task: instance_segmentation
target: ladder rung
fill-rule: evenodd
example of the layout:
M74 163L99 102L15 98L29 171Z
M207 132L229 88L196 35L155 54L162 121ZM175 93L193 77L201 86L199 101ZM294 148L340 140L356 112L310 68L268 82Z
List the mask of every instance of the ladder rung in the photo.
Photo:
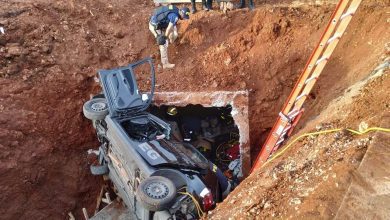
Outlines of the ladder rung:
M281 112L279 112L279 116L281 117L283 121L290 123L291 123L291 120L289 116L285 115Z
M334 40L339 39L341 38L341 34L335 34L334 36L330 38L327 42L327 44L329 44L334 41Z
M296 109L293 110L287 114L288 116L291 120L296 117L299 113L300 111Z
M293 126L288 127L290 128L284 130L280 136L280 137L284 137L289 131L289 129Z
M287 131L293 126L290 124L287 126L286 127L284 130L285 131Z
M323 57L317 60L316 65L317 65L322 62L322 61L327 60L330 58L326 56L323 56Z
M286 139L282 138L280 139L279 139L277 143L274 145L277 146L282 143L282 142Z
M349 16L355 15L353 14L356 12L357 8L353 8L355 9L352 9L348 11L344 14L341 16L340 21Z
M316 81L318 78L318 76L313 76L311 77L305 81L305 85L306 84L315 79Z
M289 131L284 130L281 135L281 137L285 137L283 136Z
M287 114L290 118L296 115L298 113L296 112L300 112L296 109L294 109Z
M308 95L306 94L302 94L298 96L295 101L297 101L302 98Z

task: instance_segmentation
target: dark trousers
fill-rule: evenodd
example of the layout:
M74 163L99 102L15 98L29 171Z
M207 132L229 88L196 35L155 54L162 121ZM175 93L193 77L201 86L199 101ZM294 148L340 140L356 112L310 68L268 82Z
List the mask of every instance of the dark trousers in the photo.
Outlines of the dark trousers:
M211 9L212 9L212 0L206 0L206 8Z
M197 10L196 8L196 4L195 0L191 0L192 10L194 12L198 11ZM205 0L202 0L202 6L206 5L205 4Z
M209 9L213 8L212 7L212 0L202 0L202 8L203 6ZM197 11L196 6L195 0L191 0L192 8L193 11Z
M244 8L246 5L245 0L240 0L239 8ZM253 0L249 0L248 3L249 3L248 7L252 9L254 8L254 4Z

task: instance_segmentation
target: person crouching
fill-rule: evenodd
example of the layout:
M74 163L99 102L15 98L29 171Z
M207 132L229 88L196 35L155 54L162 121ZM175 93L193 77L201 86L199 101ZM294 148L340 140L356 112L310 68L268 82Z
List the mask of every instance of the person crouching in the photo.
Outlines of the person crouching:
M186 6L180 9L173 5L168 6L162 6L156 9L155 10L152 15L149 22L149 29L153 35L156 39L159 46L161 57L161 62L164 69L174 68L175 64L169 63L168 56L168 39L169 43L173 43L177 39L178 35L177 28L177 23L179 19L189 19L190 10Z

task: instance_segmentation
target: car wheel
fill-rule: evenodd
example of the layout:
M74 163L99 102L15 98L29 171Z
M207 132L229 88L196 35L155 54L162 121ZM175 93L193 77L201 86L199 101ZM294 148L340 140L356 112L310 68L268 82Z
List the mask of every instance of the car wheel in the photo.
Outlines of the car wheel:
M161 211L167 209L169 209L173 202L176 195L176 188L174 184L170 179L160 176L152 176L142 181L139 186L137 190L137 196L141 204L147 209L151 211Z
M103 120L108 113L108 106L105 98L95 98L86 102L83 106L83 112L85 117L91 120Z
M105 98L105 95L101 93L97 94L92 97L92 99L101 98Z
M109 169L107 164L103 164L105 165L96 166L98 165L92 165L90 166L90 170L92 174L92 175L96 175L96 176L108 174L109 170Z

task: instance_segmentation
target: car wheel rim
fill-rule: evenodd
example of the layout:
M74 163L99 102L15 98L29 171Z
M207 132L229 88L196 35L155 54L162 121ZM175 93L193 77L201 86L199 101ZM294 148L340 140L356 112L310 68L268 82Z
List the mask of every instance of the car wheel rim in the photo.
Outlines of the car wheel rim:
M107 107L106 103L102 102L96 102L98 103L94 103L91 105L91 109L94 111L99 112L104 111Z
M164 198L168 195L169 191L168 187L164 184L159 182L154 182L147 185L147 187L145 189L145 193L151 198L156 199L160 199Z

